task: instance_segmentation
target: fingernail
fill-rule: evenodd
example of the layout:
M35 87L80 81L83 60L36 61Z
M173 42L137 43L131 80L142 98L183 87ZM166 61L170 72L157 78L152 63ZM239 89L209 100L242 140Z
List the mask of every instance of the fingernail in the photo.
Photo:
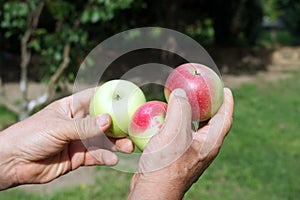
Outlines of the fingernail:
M173 95L176 95L174 96L180 97L187 98L186 92L182 89L180 88L178 88L173 91Z
M108 125L109 123L109 121L110 119L108 114L103 114L98 116L97 117L97 124L102 127Z

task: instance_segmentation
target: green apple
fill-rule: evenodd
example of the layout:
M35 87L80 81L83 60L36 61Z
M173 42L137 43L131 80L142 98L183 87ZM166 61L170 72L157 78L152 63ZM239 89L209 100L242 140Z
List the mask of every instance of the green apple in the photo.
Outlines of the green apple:
M138 86L128 80L111 80L98 87L91 100L89 110L90 115L93 116L106 113L110 114L112 120L112 124L109 130L105 134L110 137L119 138L126 137L128 132L128 127L130 123L132 117L135 112L140 106L146 102L145 96L142 90Z

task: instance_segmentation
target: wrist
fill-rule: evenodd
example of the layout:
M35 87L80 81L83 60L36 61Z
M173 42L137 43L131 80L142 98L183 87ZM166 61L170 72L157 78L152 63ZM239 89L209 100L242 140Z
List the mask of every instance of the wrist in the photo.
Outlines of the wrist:
M0 178L0 190L3 190L8 188L13 187L18 185L18 183L15 171L16 170L15 161L15 157L13 152L14 148L11 142L13 141L9 136L11 135L5 131L1 131L3 132L0 132Z
M182 199L185 193L185 189L184 188L179 181L173 180L172 181L167 179L155 178L149 176L145 176L142 174L135 174L134 181L130 191L129 198L127 198L131 200L140 199L146 199L157 200L161 199L168 200L168 199L173 200Z

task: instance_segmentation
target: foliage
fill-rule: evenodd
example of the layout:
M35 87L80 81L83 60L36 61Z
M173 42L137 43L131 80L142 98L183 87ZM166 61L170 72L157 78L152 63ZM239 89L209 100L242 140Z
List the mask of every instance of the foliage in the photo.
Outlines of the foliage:
M44 74L54 72L56 64L52 61L59 62L63 43L70 40L73 44L76 54L83 55L86 49L91 49L95 44L112 35L119 32L133 27L148 26L160 26L177 30L184 32L198 40L202 44L234 45L239 44L255 45L262 30L261 25L263 17L267 18L272 21L279 19L283 19L289 29L296 33L299 26L299 2L290 0L233 0L229 1L215 0L205 0L201 1L191 0L184 0L174 1L166 0L162 1L154 0L118 0L114 1L108 0L91 0L87 1L79 0L72 1L68 0L46 0L46 7L43 12L38 30L36 32L31 45L35 52L41 53L45 58L45 63L50 65L48 70L44 70ZM20 34L20 29L26 25L25 17L28 10L32 10L38 1L34 0L27 1L15 0L4 3L4 10L2 28L6 27L5 31L7 36ZM79 19L81 25L76 30L72 30L75 19ZM18 7L19 12L11 7ZM72 63L71 66L78 65L77 63ZM79 59L80 56L73 55Z
M270 48L273 48L277 46L275 45L292 46L296 46L300 44L300 38L296 35L287 30L279 30L275 31L265 30L260 33L259 41L258 39L257 44L259 46Z
M264 0L262 6L263 4L263 9L265 17L269 20L273 22L277 20L278 20L278 18L280 14L280 10L278 9L277 8L277 0Z
M128 8L133 0L118 0L114 1L108 0L95 0L83 1L79 0L75 1L63 0L45 0L45 7L40 18L40 22L38 28L36 28L29 42L29 46L34 53L41 55L38 65L43 66L41 77L54 73L63 59L63 53L64 47L67 43L71 43L73 49L76 49L76 54L72 53L73 58L79 57L85 53L82 49L84 49L88 43L90 31L86 28L89 24L102 23L112 19L117 11ZM36 0L24 1L20 0L6 1L3 6L3 20L0 26L4 29L6 37L15 37L20 39L26 30L27 28L27 17L37 6L42 1ZM79 65L73 62L77 59L71 59L71 65Z
M252 46L256 44L258 38L262 28L263 10L262 5L260 0L244 0L242 9L241 14L241 20L242 32L247 44L251 45Z
M87 46L89 35L89 30L84 27L87 24L104 22L113 18L116 11L120 9L125 9L131 4L132 0L119 0L115 1L105 0L91 0L83 2L82 0L73 1L67 0L62 1L58 0L42 0L44 1L32 0L27 1L19 0L12 0L4 3L1 8L0 15L3 12L1 27L5 32L5 37L18 38L21 59L20 64L20 87L21 99L19 104L17 105L8 101L5 95L0 95L0 101L8 108L19 116L19 119L23 119L29 115L37 107L51 101L57 91L62 90L62 96L71 92L71 88L68 83L74 80L77 67L82 59L79 58L84 54L83 47ZM32 69L33 64L36 68L40 66L42 70L37 70L42 73L40 77L37 75L39 81L44 80L48 82L45 93L35 99L28 98L28 71ZM32 52L39 56L39 59L32 60ZM67 76L62 76L66 71L68 68ZM70 67L69 65L76 67Z
M90 0L86 1L80 0L26 0L11 0L0 3L0 12L1 26L0 30L5 32L5 36L16 42L12 42L11 46L20 45L20 41L30 27L31 15L41 3L45 4L41 14L38 18L39 22L37 27L31 28L30 36L21 52L27 51L35 55L28 69L38 73L27 73L35 75L34 79L38 81L47 81L49 86L53 82L55 82L56 91L63 88L67 88L65 82L72 82L75 78L79 66L85 56L94 46L108 37L124 30L144 26L159 26L174 29L187 34L195 39L202 45L209 45L214 44L223 46L234 45L255 46L263 44L263 46L274 46L275 37L272 31L270 40L265 39L267 35L261 26L263 17L267 17L272 20L283 19L289 31L294 33L296 39L285 40L290 44L295 42L300 32L300 19L298 14L300 10L300 2L289 0L232 0L228 1L218 0L205 0L201 1L191 0L180 0L176 1L166 0L161 1L157 0ZM65 76L59 75L59 81L51 81L56 72L61 71L59 66L68 66L63 69ZM289 34L279 34L286 39ZM5 42L5 45L10 45L10 42ZM269 42L271 45L262 43ZM21 56L23 61L27 60ZM1 34L0 40L3 40Z
M300 3L299 1L291 0L276 0L277 9L279 10L279 16L284 22L286 26L293 34L298 35L300 34L300 14L299 16L300 10Z

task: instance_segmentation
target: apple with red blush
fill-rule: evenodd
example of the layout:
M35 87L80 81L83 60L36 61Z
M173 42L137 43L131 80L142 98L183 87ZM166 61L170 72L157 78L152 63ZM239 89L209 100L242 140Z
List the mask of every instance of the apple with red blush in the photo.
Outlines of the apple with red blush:
M202 122L207 120L213 116L217 112L221 105L223 101L223 83L220 77L215 71L208 67L202 64L196 63L186 63L177 67L171 72L166 81L164 92L166 100L168 101L170 96L171 92L177 88L183 89L186 93L190 104L192 109L192 120L195 122Z
M167 105L166 103L161 101L153 100L154 101L149 101L140 106L135 112L131 120L128 131L130 137L136 146L137 146L142 152L151 138L153 136L158 133L162 126L163 126L167 109Z

